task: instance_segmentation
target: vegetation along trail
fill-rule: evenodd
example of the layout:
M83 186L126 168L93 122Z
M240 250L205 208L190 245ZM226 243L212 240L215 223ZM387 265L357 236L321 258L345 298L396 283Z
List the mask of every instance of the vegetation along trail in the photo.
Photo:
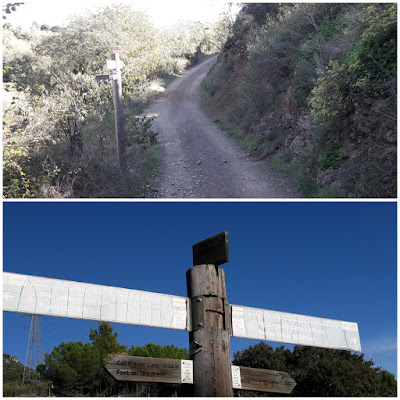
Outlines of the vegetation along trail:
M146 115L156 117L152 128L159 133L162 160L155 184L156 197L165 198L294 198L301 197L300 192L280 173L270 170L264 161L258 159L240 144L216 127L203 110L201 102L201 87L203 79L216 60L214 56L184 74L171 83L163 94L145 111Z

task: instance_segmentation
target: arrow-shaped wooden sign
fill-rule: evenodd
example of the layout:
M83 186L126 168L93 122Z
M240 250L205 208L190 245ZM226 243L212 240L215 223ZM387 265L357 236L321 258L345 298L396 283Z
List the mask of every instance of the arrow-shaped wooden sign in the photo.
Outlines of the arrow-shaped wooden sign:
M270 392L290 394L296 385L296 382L285 372L263 369L253 368L238 366L232 366L232 375L233 387L237 389Z
M189 360L170 359L119 355L114 357L105 365L105 369L117 380L122 381L147 382L154 382L178 384L182 383L193 384L193 361ZM237 389L281 393L290 394L297 384L286 372L282 372L264 369L258 369L239 366L232 366L232 376L233 388Z
M124 381L149 382L174 383L182 383L193 384L193 361L187 360L143 357L119 355L108 362L105 366L106 370L117 380Z

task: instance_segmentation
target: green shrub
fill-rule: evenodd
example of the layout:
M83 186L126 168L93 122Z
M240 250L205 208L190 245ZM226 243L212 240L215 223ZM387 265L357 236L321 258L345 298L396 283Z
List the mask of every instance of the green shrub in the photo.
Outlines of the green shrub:
M323 170L330 168L337 168L341 162L345 157L341 151L342 144L340 143L339 139L335 139L330 142L327 153L320 156L317 161L319 167Z
M155 117L149 117L145 116L137 117L134 115L130 115L126 120L125 128L126 134L126 142L127 146L138 145L144 149L155 145L158 143L157 139L158 133L153 131L151 128L151 124L155 119Z
M360 18L364 24L368 24L366 29L362 33L360 38L347 53L345 59L331 61L325 69L318 71L318 77L310 99L311 114L317 122L324 122L331 125L336 124L343 120L347 115L356 113L358 104L354 101L354 97L363 93L375 98L389 95L388 83L391 78L396 76L397 60L396 35L397 29L397 5L378 5L369 5L361 11Z
M312 91L312 95L310 100L311 114L316 122L323 122L338 123L345 112L348 108L348 103L349 99L347 95L349 82L349 73L347 66L335 60L330 62L329 66L324 70L319 70L316 84Z

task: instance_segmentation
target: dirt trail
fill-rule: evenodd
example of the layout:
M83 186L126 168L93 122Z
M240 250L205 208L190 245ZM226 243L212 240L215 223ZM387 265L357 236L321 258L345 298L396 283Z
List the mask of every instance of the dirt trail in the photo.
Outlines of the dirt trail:
M153 197L162 198L295 198L302 197L301 193L281 174L270 169L264 162L250 155L248 150L215 126L202 109L201 98L201 83L217 58L213 57L185 73L170 84L162 95L146 110L145 114L157 116L152 128L158 132L162 159L159 172L155 179Z

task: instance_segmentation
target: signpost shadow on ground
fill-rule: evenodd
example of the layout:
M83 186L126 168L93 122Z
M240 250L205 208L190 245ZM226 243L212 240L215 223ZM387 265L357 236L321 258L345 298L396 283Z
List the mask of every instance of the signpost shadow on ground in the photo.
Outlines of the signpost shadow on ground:
M228 304L224 270L218 266L229 261L228 236L226 231L193 245L193 266L186 274L188 297L184 297L115 287L3 272L3 311L82 319L184 330L189 331L189 348L190 360L178 360L136 357L120 355L109 361L105 367L115 379L127 381L177 383L192 385L194 397L232 397L235 389L285 393L291 393L296 383L286 372L231 366L230 336L353 351L362 351L357 323Z

